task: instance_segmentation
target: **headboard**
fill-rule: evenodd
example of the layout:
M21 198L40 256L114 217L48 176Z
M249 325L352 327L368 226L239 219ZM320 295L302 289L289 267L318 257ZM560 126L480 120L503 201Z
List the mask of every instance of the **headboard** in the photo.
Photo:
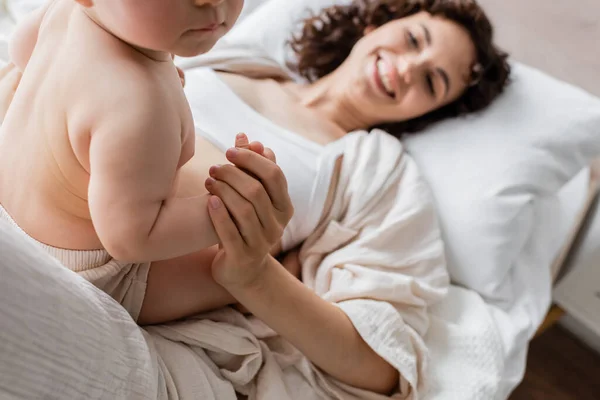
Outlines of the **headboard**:
M600 97L600 0L479 0L494 23L499 44L517 60L542 70L558 78L579 86Z

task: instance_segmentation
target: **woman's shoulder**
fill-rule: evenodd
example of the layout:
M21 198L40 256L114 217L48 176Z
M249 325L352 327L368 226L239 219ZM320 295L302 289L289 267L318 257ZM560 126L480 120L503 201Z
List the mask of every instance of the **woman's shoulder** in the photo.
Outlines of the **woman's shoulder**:
M242 46L236 43L223 39L209 52L202 55L179 61L178 64L183 70L201 67L208 67L214 70L233 73L246 76L252 78L270 78L278 80L287 80L291 79L290 71L269 56L261 46Z
M404 155L405 151L403 143L399 139L385 131L380 129L371 129L370 131L366 130L359 130L348 133L344 138L347 147L357 152L356 156L367 157L372 159L387 158L392 156L395 158Z

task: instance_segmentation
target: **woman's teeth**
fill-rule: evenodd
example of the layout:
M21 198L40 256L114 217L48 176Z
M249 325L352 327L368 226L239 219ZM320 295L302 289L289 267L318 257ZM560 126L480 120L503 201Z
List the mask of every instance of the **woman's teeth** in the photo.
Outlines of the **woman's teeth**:
M377 63L377 68L379 76L381 80L388 95L392 96L390 97L395 97L393 88L389 79L389 76L386 70L385 63L384 61L380 59Z

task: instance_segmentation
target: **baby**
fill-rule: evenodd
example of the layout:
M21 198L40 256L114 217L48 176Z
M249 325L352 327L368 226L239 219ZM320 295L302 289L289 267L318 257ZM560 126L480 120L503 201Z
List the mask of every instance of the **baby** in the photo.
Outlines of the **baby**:
M194 266L208 264L207 284L194 286L194 292L219 298L202 303L197 297L180 309L153 313L147 304L145 322L160 322L232 301L210 278L210 266L218 240L207 210L210 195L206 189L183 197L181 169L193 156L196 149L194 123L172 55L194 56L208 51L232 26L241 12L243 0L51 0L18 27L10 45L11 61L24 73L3 125L0 146L0 217L15 224L64 264L105 290L123 304L135 319L139 316L151 267L171 266L176 263ZM251 144L241 135L236 146L262 152L262 144ZM157 287L164 276L159 273L151 284ZM159 304L154 290L148 304ZM205 175L199 177L201 186L208 177L208 165Z

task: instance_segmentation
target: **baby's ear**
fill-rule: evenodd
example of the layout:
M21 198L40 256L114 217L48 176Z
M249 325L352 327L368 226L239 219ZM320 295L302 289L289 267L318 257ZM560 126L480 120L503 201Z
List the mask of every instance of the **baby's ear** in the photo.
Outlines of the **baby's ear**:
M82 6L88 8L92 7L93 5L93 0L74 0Z

